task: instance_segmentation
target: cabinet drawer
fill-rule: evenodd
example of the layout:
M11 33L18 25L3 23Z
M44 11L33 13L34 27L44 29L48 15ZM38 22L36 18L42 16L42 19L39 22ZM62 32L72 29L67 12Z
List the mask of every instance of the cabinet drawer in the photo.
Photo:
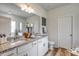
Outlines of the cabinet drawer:
M32 48L32 43L28 43L30 44L21 45L23 46L18 47L18 53L20 53L27 50L28 49Z
M9 51L5 52L2 54L0 55L3 56L17 56L17 51L16 53L17 50L15 49L17 48L13 49Z

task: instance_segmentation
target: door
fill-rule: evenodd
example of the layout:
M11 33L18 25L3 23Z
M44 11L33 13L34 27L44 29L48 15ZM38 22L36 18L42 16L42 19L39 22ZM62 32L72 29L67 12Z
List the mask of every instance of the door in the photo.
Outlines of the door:
M61 17L58 17L58 46L63 48L70 49L71 49L72 41L72 16L65 16Z

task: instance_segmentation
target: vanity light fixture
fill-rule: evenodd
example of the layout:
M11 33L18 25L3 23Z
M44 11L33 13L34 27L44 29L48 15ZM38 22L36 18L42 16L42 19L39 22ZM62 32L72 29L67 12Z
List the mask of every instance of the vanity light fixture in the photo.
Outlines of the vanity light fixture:
M30 4L26 3L18 3L17 6L19 6L21 9L22 10L29 13L33 13L34 11L34 10L31 6Z
M33 27L33 24L31 23L32 24L28 23L27 26L28 27Z

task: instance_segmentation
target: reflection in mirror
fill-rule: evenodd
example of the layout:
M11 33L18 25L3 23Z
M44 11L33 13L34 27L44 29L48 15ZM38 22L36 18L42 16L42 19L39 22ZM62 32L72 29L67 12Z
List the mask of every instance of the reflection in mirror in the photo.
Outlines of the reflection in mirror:
M11 21L11 34L14 33L15 33L16 27L16 22L15 21Z
M20 10L22 9L17 6L15 5L17 4L7 3L9 4L4 3L6 4L2 3L4 4L0 4L0 7L4 7L2 8L0 8L0 35L3 34L4 34L8 37L10 37L14 39L19 37L23 37L23 33L27 32L28 34L28 32L32 34L32 35L35 34L33 35L39 34L40 35L47 34L46 23L46 19L43 17L41 17L32 13L24 12L26 11Z

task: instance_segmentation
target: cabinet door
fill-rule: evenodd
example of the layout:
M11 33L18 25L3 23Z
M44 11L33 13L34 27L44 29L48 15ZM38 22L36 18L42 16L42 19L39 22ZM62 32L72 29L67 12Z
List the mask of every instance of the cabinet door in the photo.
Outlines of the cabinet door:
M36 41L32 43L32 47L33 48L29 49L30 54L28 55L33 56L37 56L37 41Z
M43 47L42 46L38 46L38 56L43 56L44 52L43 54Z
M43 48L44 52L43 50L44 56L45 54L48 50L48 37L45 37L43 40Z
M43 43L42 39L39 39L38 42L38 56L43 56L43 50L44 52L43 47Z

